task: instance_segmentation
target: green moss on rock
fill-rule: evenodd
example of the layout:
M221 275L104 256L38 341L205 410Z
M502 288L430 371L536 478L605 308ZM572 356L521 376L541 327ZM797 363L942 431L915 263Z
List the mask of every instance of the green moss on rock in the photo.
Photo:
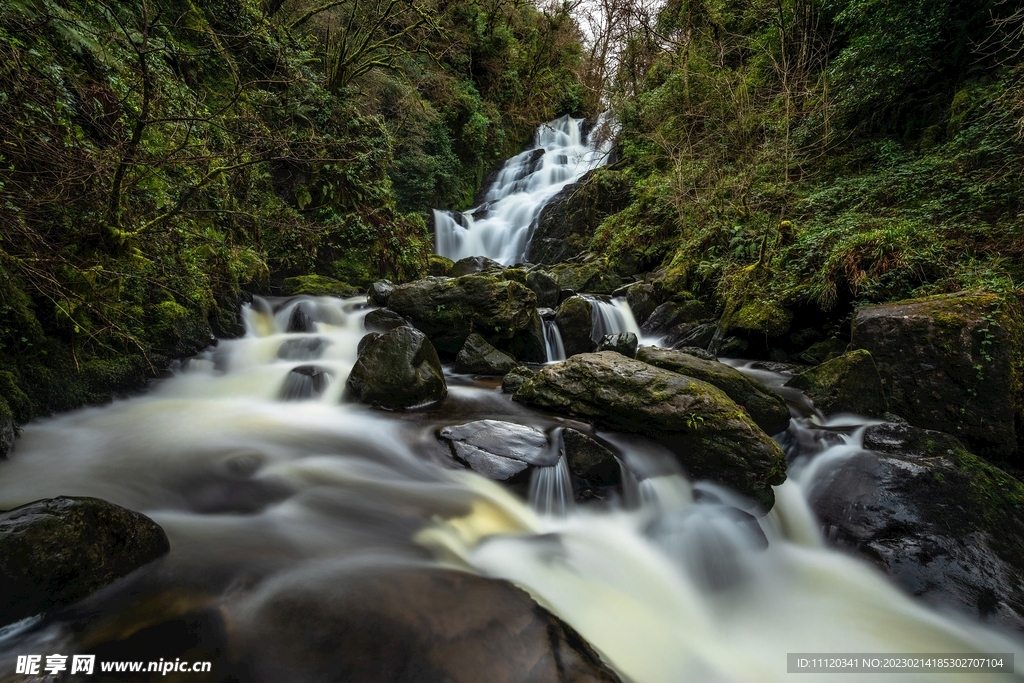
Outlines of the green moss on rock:
M301 295L314 296L326 296L344 298L356 296L362 293L360 289L334 278L315 274L286 278L282 284L282 293L286 296L297 296Z
M879 373L869 351L861 349L849 352L793 377L785 386L802 390L814 403L817 408L826 414L842 413L846 412L869 416L879 417L889 409Z

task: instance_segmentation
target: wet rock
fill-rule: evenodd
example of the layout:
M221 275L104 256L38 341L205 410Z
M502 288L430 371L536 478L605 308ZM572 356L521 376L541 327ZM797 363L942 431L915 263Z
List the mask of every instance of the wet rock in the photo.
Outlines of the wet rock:
M346 298L360 295L360 290L342 281L329 277L317 275L305 275L285 279L282 284L282 294L286 296L296 296L301 295Z
M393 409L405 408L443 399L448 393L438 354L425 334L410 327L398 327L366 343L347 380L347 390L355 400L378 407Z
M792 313L780 305L772 301L756 300L745 304L725 321L725 332L734 334L747 335L755 334L764 337L781 337L789 332L792 319Z
M526 285L536 294L539 308L556 308L559 303L559 295L560 291L558 283L551 275L544 271L539 270L535 270L528 273L526 280Z
M848 342L833 337L822 341L816 342L802 352L796 355L795 359L799 362L810 365L817 365L842 355L846 350L849 345Z
M557 453L553 452L544 433L534 428L513 423L494 420L482 420L459 425L442 428L437 435L448 443L454 457L485 477L499 481L521 480L530 466L549 467L557 464Z
M790 420L790 412L784 399L774 391L757 380L717 360L704 360L683 352L655 347L643 347L636 355L637 360L706 382L724 391L727 396L745 409L751 418L762 430L771 435L780 433L788 427Z
M717 323L683 323L672 328L665 337L663 343L674 348L694 348L707 349L711 344L718 329Z
M501 264L489 258L482 256L465 257L454 263L451 269L451 276L454 277L479 273L490 270L499 270L503 268Z
M641 327L642 333L650 335L665 335L673 328L683 324L693 324L705 319L707 315L702 304L695 300L670 300L659 305L649 315Z
M567 299L577 295L575 291L571 289L563 289L565 288L559 290L559 305Z
M558 307L555 317L567 357L592 351L595 345L591 335L593 324L593 304L586 298L579 296L574 296L567 299Z
M386 332L397 327L410 325L407 320L397 313L387 308L380 308L369 311L364 318L364 326L367 331Z
M307 400L320 397L331 381L331 375L325 369L312 365L303 365L292 369L287 375L281 391L281 399L287 401Z
M881 417L888 409L880 376L870 353L862 348L844 354L795 376L785 385L803 391L819 410L826 414L841 413L845 412L874 417Z
M653 285L645 282L638 282L628 286L625 293L626 299L631 309L638 324L643 325L657 307L658 305Z
M622 285L622 279L605 260L596 259L583 263L561 263L551 268L550 273L558 282L560 289L571 289L577 292L584 292L598 294L610 294Z
M630 331L624 333L620 333L604 335L596 347L596 351L613 351L631 358L636 355L638 346L638 340L636 335Z
M680 353L686 354L705 361L717 361L718 359L711 353L703 348L694 346L682 346L674 349Z
M386 307L390 296L394 289L394 284L390 281L385 279L374 282L369 288L367 292L368 302L372 305L382 307Z
M917 426L958 435L978 455L1005 459L1017 450L1014 421L1024 415L1017 390L1021 380L1015 363L1013 344L1022 337L1019 307L1015 301L992 294L960 293L859 308L853 319L852 346L870 351L886 388L891 410Z
M467 275L457 278L428 278L397 286L389 298L389 308L404 316L428 336L439 352L451 357L458 353L470 333L477 332L493 346L527 362L542 362L546 359L543 332L537 309L536 295L525 285L490 275Z
M562 433L563 444L562 448L571 472L585 481L589 484L597 486L609 486L619 483L621 476L620 467L613 452L592 438L576 430L569 428L563 428Z
M308 338L290 339L285 340L279 347L277 353L277 357L284 360L293 360L297 361L310 360L314 360L322 356L323 352L330 344L328 340L318 337L306 337Z
M505 581L484 578L466 572L438 569L382 569L292 581L229 620L238 627L233 631L230 651L240 653L244 669L251 672L253 683L278 683L282 681L344 681L348 683L410 682L423 683L536 682L566 683L617 683L618 677L604 666L591 648L569 627L534 602L527 593Z
M455 372L466 374L495 375L504 375L519 365L514 358L498 350L487 342L482 336L476 333L471 333L457 356L454 367Z
M566 361L544 367L514 394L513 399L527 405L593 421L599 425L624 432L646 435L669 447L692 477L718 480L770 508L775 498L771 486L785 481L785 458L780 448L748 416L746 412L719 389L707 383L610 352L575 355Z
M533 376L534 372L525 366L520 365L513 369L504 376L502 383L502 389L503 393L515 393L522 385L526 380Z
M95 498L58 497L34 502L0 514L0 623L9 623L78 600L169 552L169 543L163 530L146 516Z
M361 355L370 343L383 335L379 332L369 332L361 338L357 345L357 355Z
M1024 485L968 452L958 439L945 433L890 423L867 427L863 445L875 452L861 452L821 473L808 501L832 543L858 553L877 564L909 592L937 605L950 606L1017 631L1024 628Z
M451 276L454 265L454 261L448 258L438 254L430 254L428 257L428 275L438 277L446 277Z
M316 325L311 315L306 311L304 306L300 303L294 307L289 319L286 332L291 333L308 333L316 331Z

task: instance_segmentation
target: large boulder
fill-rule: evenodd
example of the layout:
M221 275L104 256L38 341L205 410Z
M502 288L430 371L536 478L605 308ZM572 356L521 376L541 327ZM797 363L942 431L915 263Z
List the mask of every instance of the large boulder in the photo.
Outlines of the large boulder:
M378 280L371 284L367 291L368 302L372 305L384 307L387 306L389 298L394 289L394 284L389 280Z
M364 318L364 326L367 331L386 332L397 327L406 326L409 324L401 315L387 308L380 308L369 311Z
M487 342L482 336L476 333L470 334L456 358L454 369L456 373L490 375L504 375L518 366L517 360L498 350Z
M745 409L755 423L768 434L773 435L784 431L789 425L790 413L785 400L777 393L757 380L721 362L705 360L683 352L656 347L643 347L636 354L637 360L709 383L725 392L727 396Z
M448 443L453 456L473 470L490 479L509 482L522 480L531 466L550 467L557 464L557 453L553 452L545 433L529 426L494 420L480 420L460 425L445 427L438 431L439 438Z
M458 277L471 274L480 273L489 270L499 270L503 268L501 264L489 258L482 256L473 256L464 258L453 263L450 273L452 277Z
M320 577L302 576L231 617L231 648L254 683L278 683L282 681L345 681L349 683L409 682L426 683L470 683L487 682L616 683L619 679L575 631L534 602L526 592L509 583L459 571L419 568L362 570Z
M512 398L527 405L594 421L598 425L624 432L647 435L669 447L692 477L713 479L732 487L769 508L775 500L771 486L785 481L785 458L779 446L752 421L744 410L719 389L708 383L611 352L575 355L567 361L547 366L522 385Z
M567 357L594 350L595 344L592 338L593 322L593 305L591 301L581 296L571 296L563 301L559 306L556 312L555 318Z
M429 340L421 331L408 327L398 327L370 340L359 356L347 380L347 391L357 401L378 407L389 409L405 408L443 399L448 393L440 360Z
M831 541L876 563L909 592L938 605L951 606L1018 631L1024 628L1024 501L1024 484L968 452L954 436L907 425L887 423L868 427L863 440L866 450L836 463L819 474L808 500Z
M388 307L402 315L427 335L438 351L450 358L456 355L472 332L477 332L492 345L526 362L543 362L546 358L542 326L537 310L537 299L533 291L521 283L489 275L468 275L457 278L428 278L397 286L388 298Z
M605 260L596 259L582 263L561 263L551 268L550 273L557 281L561 289L569 289L579 292L599 294L610 294L622 286L622 279Z
M558 283L551 275L544 271L540 270L533 270L527 274L526 281L526 285L536 294L539 308L556 308L559 303L560 288Z
M1013 420L1022 418L1020 364L1014 353L1023 352L1019 305L1014 300L993 294L958 293L861 308L856 311L852 325L852 347L870 351L887 390L891 410L917 426L953 434L964 440L973 452L986 457L1007 458L1018 449Z
M645 334L656 335L664 335L669 333L672 329L684 324L691 325L707 318L707 314L702 304L695 300L672 300L663 303L654 308L643 324L641 329Z
M881 417L888 409L879 372L869 352L860 348L842 355L795 376L787 382L786 386L802 390L818 409L827 414L841 413L845 412L868 416Z
M657 307L658 303L654 286L646 282L638 282L628 286L625 293L626 299L634 315L635 321L642 326Z
M455 264L451 259L438 254L428 254L428 266L427 271L429 276L444 277L452 276L452 271Z
M631 332L620 332L622 333L608 334L604 335L601 340L597 343L596 351L614 351L623 355L631 358L636 355L638 347L638 340L636 334Z
M572 473L589 484L597 486L607 486L619 483L621 476L621 469L614 453L596 440L574 429L564 428L562 432L562 450L569 468Z
M0 514L0 624L6 624L80 599L169 552L168 537L160 527L144 515L95 498L58 497L34 502Z

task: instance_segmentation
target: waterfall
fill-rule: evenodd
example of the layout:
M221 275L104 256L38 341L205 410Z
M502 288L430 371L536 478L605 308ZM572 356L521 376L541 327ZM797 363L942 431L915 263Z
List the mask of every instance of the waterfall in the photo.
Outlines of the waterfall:
M558 456L556 465L548 467L536 467L531 474L528 498L531 507L543 515L564 517L574 509L574 495L571 477L565 454ZM560 430L556 430L553 439L557 445L560 441Z
M486 193L484 203L463 213L434 210L436 252L455 260L471 256L485 256L506 265L523 261L535 224L544 205L566 186L576 181L587 172L605 163L611 143L611 135L601 134L610 126L609 115L605 113L600 116L589 139L584 141L581 131L582 120L565 116L541 125L535 133L533 147L506 161Z
M542 321L545 341L546 357L547 363L565 360L566 356L564 347L559 328L553 317L549 315L542 315Z
M609 301L599 297L588 295L584 296L592 304L592 324L591 337L594 342L600 342L605 335L629 332L635 333L638 339L641 335L639 327L636 322L629 304L624 297L617 297Z

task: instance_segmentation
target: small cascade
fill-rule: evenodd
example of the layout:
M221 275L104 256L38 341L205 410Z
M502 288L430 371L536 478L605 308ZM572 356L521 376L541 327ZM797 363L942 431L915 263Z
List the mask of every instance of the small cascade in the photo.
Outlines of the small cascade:
M535 467L531 475L528 498L531 507L543 515L558 517L564 517L574 510L574 493L571 476L562 446L561 428L552 434L552 445L560 451L555 465L548 467Z
M594 342L599 342L605 335L630 332L634 333L639 340L641 333L626 298L617 297L608 301L600 297L585 295L586 299L592 303L592 324L591 337Z
M566 355L560 331L552 315L541 315L544 334L546 354L546 359L548 363L566 360Z
M506 265L525 260L527 248L540 212L546 203L565 187L606 161L611 141L609 116L603 113L586 141L580 131L583 120L565 116L540 126L535 133L533 148L507 160L488 190L483 204L463 213L434 210L436 252L455 260L471 256L485 256Z

